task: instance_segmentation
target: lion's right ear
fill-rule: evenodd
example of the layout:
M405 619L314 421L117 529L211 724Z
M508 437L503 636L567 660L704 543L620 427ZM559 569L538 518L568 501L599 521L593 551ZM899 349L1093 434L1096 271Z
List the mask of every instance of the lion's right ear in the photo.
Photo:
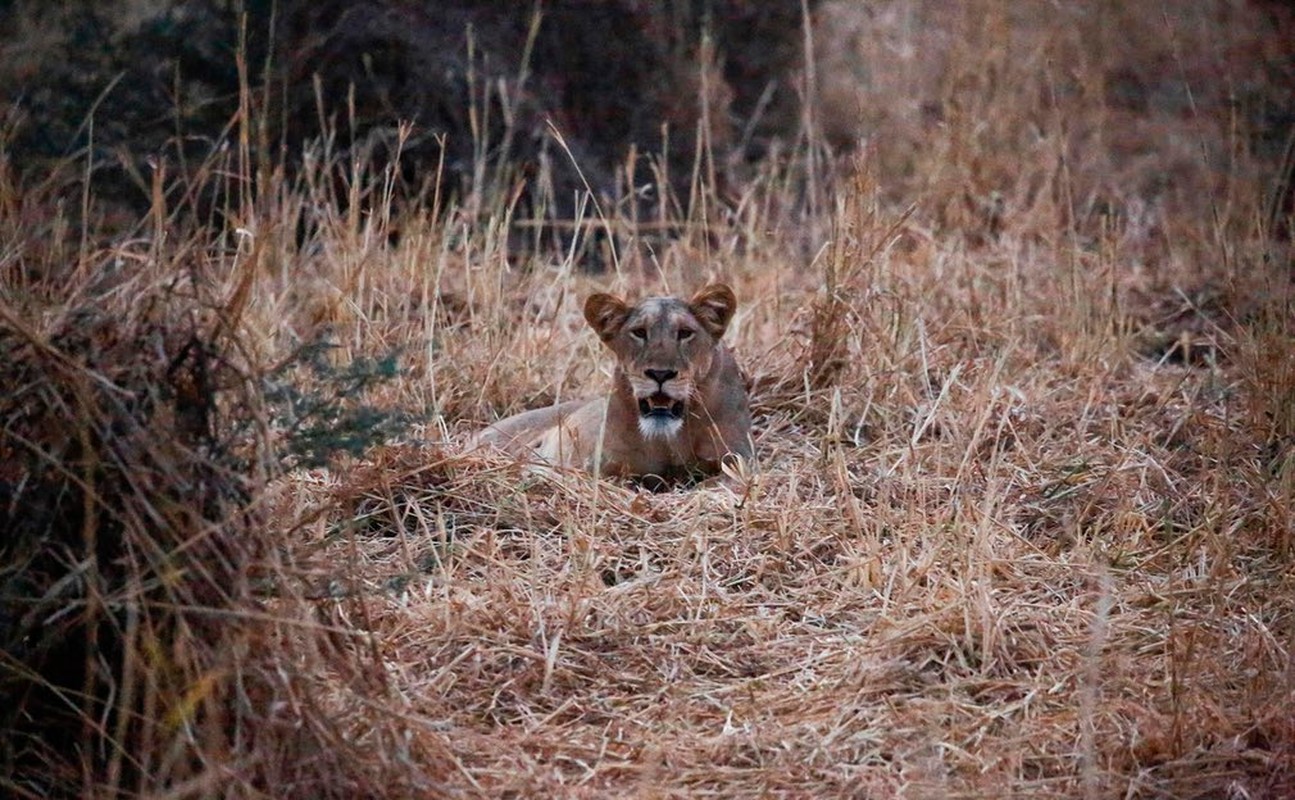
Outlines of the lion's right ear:
M609 294L601 293L590 296L586 301L584 307L584 317L603 342L609 342L619 331L629 312L629 307L619 298Z

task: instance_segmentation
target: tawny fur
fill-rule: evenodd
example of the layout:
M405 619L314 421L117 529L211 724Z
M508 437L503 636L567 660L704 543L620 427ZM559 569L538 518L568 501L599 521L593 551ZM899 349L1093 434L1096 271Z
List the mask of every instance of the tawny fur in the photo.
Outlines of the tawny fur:
M488 445L557 466L574 467L605 475L670 483L718 474L726 457L751 460L753 453L746 382L731 351L719 342L734 313L737 301L730 287L717 283L700 290L688 301L670 297L647 298L632 307L612 295L595 294L585 302L584 317L618 359L609 395L524 412L492 424L475 436L469 446Z

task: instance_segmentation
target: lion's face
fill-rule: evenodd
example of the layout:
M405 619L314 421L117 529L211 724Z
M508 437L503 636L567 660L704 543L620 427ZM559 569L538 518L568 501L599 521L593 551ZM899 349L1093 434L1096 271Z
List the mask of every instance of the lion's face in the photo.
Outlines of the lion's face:
M716 347L732 318L736 305L735 295L727 285L712 284L699 291L688 302L672 297L648 297L632 307L613 295L595 294L587 299L584 309L584 317L602 340L615 354L638 404L640 432L647 438L675 436L681 429L699 379L711 370Z

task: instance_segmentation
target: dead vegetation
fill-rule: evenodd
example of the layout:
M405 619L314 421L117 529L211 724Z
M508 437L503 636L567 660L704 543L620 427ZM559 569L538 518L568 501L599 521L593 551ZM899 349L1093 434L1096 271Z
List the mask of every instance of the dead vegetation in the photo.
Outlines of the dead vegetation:
M606 275L581 271L575 246L518 256L507 241L507 210L449 202L440 212L384 205L390 172L353 174L356 202L338 207L324 178L248 191L225 217L200 217L201 199L155 181L149 214L124 237L81 227L40 187L0 172L0 641L1 645L0 791L20 797L706 796L1283 798L1295 794L1295 338L1289 243L1270 219L1277 168L1255 137L1272 133L1244 111L1281 96L1273 75L1292 68L1283 12L1254 4L1174 3L1144 17L1119 5L970 4L960 17L905 3L824 4L837 24L808 31L824 47L801 145L763 163L723 202L704 174L665 239L617 205L588 211L571 230L617 232ZM589 291L684 291L721 276L743 300L729 338L753 380L758 466L736 486L655 494L456 451L461 435L493 418L599 386L602 356L578 309ZM850 128L877 133L847 157L803 145ZM208 172L250 179L256 160L236 149L215 152ZM845 64L866 80L844 95L827 66ZM364 455L347 454L356 430L381 434ZM1132 50L1110 30L1115 22L1133 38L1166 46ZM397 411L420 420L397 435L384 432ZM1227 81L1252 93L1227 108Z

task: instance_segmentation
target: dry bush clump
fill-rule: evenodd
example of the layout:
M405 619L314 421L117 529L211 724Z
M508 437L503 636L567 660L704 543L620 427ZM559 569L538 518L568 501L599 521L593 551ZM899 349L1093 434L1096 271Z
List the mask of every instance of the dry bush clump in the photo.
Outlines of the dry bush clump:
M1284 797L1295 795L1295 340L1290 243L1269 216L1279 163L1259 145L1270 123L1239 111L1278 100L1289 47L1261 3L1169 3L1163 13L1117 4L913 4L824 2L810 38L819 91L803 109L801 140L725 188L698 171L692 213L667 216L669 238L621 205L585 209L571 235L608 238L607 274L581 270L581 242L520 253L507 235L510 210L481 195L435 209L392 207L398 163L349 173L351 203L336 203L333 163L256 185L254 158L235 151L208 171L245 188L223 216L203 217L197 195L155 187L148 218L116 241L70 224L47 195L0 171L0 369L10 390L0 403L0 519L22 536L4 540L1 680L18 700L0 719L0 788L9 793L161 796ZM680 293L722 277L742 299L729 336L752 380L758 465L725 483L659 494L458 449L464 434L498 416L602 388L608 360L578 311L589 291ZM861 78L863 121L847 122L831 64ZM1225 102L1228 79L1252 92L1237 108ZM376 427L394 410L417 421L399 430ZM856 139L852 153L831 153L820 137ZM371 428L378 444L357 454L351 434Z
M371 792L373 785L415 787L418 774L373 773L368 753L398 740L400 726L365 709L384 688L362 653L346 643L357 634L309 604L301 593L303 565L282 549L280 532L269 523L262 497L278 456L266 438L278 418L262 387L264 367L248 359L248 341L239 321L239 298L202 285L203 259L123 248L86 254L72 272L42 277L36 269L14 270L0 300L0 355L7 387L0 404L0 636L6 704L0 722L0 786L8 797L165 793L211 795L226 787L277 786L286 794L312 796L321 791ZM420 755L430 763L439 757L434 747Z

